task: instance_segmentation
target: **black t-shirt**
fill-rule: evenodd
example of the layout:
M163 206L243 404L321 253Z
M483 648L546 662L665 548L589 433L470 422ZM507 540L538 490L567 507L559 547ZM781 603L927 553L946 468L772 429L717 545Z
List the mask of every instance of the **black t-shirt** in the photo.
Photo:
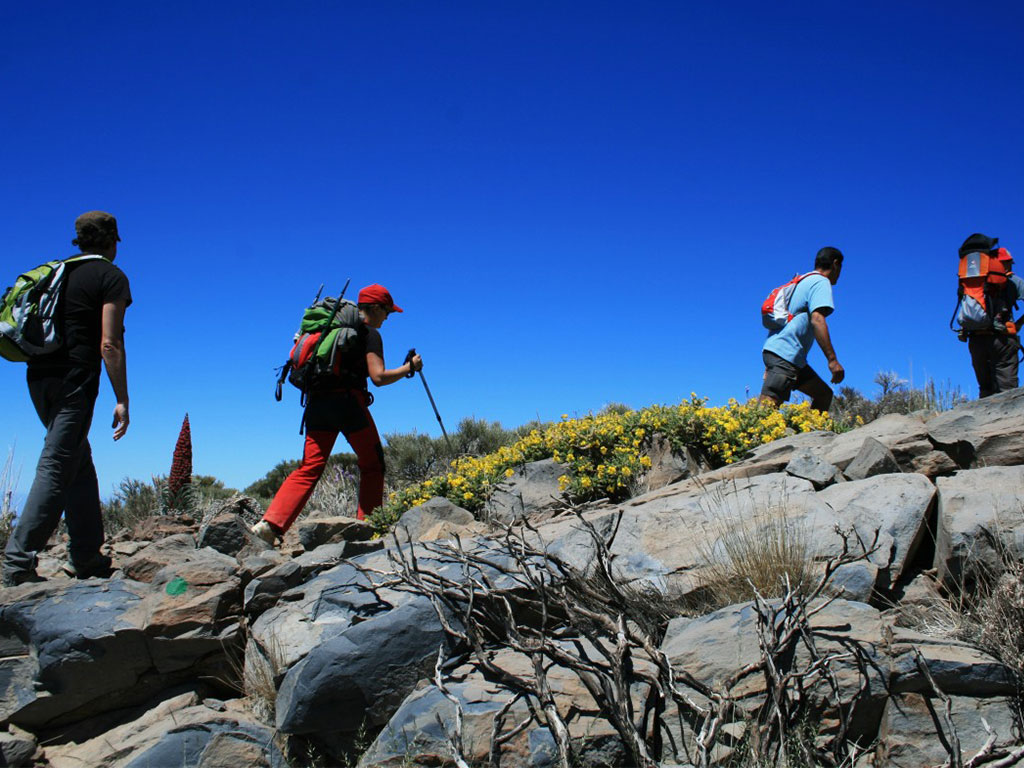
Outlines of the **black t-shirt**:
M98 369L101 363L102 308L104 304L123 301L130 305L132 300L128 278L120 269L104 257L69 265L61 303L61 330L64 341L63 347L55 353L33 360L29 368L43 369L84 367Z
M338 369L341 377L340 386L364 390L368 389L367 380L369 375L366 359L367 353L375 353L383 359L383 342L379 331L362 323L357 330L358 337L356 342L348 352L341 355ZM334 381L330 385L338 386Z

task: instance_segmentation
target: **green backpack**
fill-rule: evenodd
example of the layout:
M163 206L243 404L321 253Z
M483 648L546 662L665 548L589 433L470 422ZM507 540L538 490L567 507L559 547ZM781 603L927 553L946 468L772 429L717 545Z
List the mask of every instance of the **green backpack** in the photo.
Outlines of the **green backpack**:
M286 379L301 391L303 404L309 391L319 385L344 375L341 365L344 355L354 348L362 321L357 305L341 298L337 299L328 297L316 301L304 311L299 330L295 335L292 350L284 365L279 369L275 397L280 402L282 385Z
M62 344L59 307L63 293L69 264L104 258L98 255L83 255L61 260L50 261L18 276L13 286L8 288L0 301L0 356L13 362L26 362L34 358L52 353L60 349Z

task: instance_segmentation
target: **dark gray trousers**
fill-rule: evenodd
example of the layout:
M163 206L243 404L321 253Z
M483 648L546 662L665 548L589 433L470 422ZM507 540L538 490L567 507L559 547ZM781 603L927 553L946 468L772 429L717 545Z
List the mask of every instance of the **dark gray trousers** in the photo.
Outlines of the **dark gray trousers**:
M969 349L973 367L979 387L979 397L982 398L1018 387L1018 354L1019 344L1016 336L1008 336L1004 334L989 333L985 334L972 333L969 338Z
M98 554L104 539L98 483L88 438L99 382L99 371L74 369L50 374L29 370L28 385L33 404L47 432L32 486L4 553L3 571L10 573L24 573L35 569L37 552L43 548L64 514L69 536L69 555L73 563L83 563Z

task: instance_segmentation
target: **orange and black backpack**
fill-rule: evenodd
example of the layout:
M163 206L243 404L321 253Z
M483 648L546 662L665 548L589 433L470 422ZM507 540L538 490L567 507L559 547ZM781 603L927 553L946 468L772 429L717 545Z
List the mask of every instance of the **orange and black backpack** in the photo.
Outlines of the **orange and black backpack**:
M1002 261L998 257L998 239L975 233L965 240L959 251L958 290L957 306L949 326L963 337L968 333L978 331L997 331L1012 334L1017 332L1011 313L1015 298ZM960 327L953 327L954 320Z

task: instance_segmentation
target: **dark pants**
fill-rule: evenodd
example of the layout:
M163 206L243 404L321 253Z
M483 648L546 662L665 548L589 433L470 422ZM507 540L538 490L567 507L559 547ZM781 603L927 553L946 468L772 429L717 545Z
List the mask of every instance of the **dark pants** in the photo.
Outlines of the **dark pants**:
M98 483L88 438L99 382L99 372L83 369L50 373L41 373L30 369L28 377L29 392L36 411L47 431L31 489L6 547L3 566L5 572L13 574L30 572L35 568L37 552L44 547L64 514L69 536L69 555L72 563L84 563L98 555L104 539Z
M973 367L979 386L979 397L982 398L1018 387L1018 358L1019 342L1016 336L992 333L972 333L969 338L969 349Z
M820 411L828 411L834 395L831 389L809 365L799 368L773 352L763 351L765 370L761 398L770 398L778 404L788 401L794 389L799 391L811 398L811 407Z

